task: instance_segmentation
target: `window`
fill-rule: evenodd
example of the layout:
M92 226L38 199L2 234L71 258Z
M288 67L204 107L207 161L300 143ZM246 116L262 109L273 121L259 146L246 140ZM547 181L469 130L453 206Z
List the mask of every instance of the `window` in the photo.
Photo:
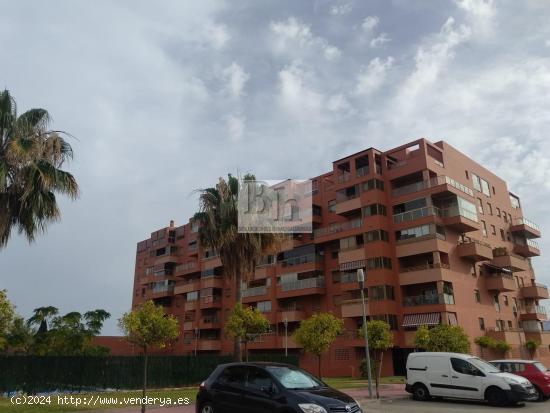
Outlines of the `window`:
M338 251L336 250L334 251L332 251L331 254L331 258L333 259L337 259L338 257Z
M487 202L487 206L488 212L489 215L493 215L493 212L491 203Z
M496 312L500 312L500 306L499 302L498 295L494 295L493 297L494 307Z
M511 330L513 329L513 325L511 320L508 320L508 329Z
M475 302L477 303L481 303L480 291L476 289L475 291L474 289L474 294Z
M511 225L512 223L512 218L510 213L508 213L508 218Z
M502 216L501 215L500 207L499 209L497 206L496 211L497 218L498 217Z
M379 229L381 230L375 230L365 233L365 243L373 242L378 241L384 241L388 242L389 240L389 236L387 231L383 230Z
M482 193L487 196L489 197L491 196L489 188L489 186L488 182L482 179L481 178L481 183Z
M318 205L313 204L312 207L312 214L315 216L322 216L322 207Z
M481 184L479 176L473 173L471 173L472 177L472 180L474 189L480 192L481 192Z
M491 231L492 235L496 235L496 229L495 225L492 225L491 223Z
M480 318L482 317L478 318L480 330L485 330L485 325L484 318Z
M520 207L520 202L519 198L514 195L510 194L510 199L512 207L512 208L517 209L521 208Z
M332 213L335 213L336 207L336 200L329 200L328 203L328 211Z
M398 231L395 232L397 242L398 241L420 237L427 235L431 233L429 224L426 225L418 226L417 227L409 228Z
M482 233L484 237L487 237L487 231L486 222L482 220L481 219L482 229Z
M353 249L360 247L363 245L363 236L364 235L360 234L356 236L352 236L340 239L340 250L344 250Z
M270 312L272 307L271 305L271 301L261 301L257 303L257 310L263 313L268 312Z
M467 180L469 180L469 175L467 170L465 170L465 175Z
M194 301L198 300L199 294L199 292L197 291L191 291L186 294L186 299L189 303L189 301Z
M478 204L478 212L481 214L485 213L484 212L482 199L481 198L477 198Z
M504 211L502 211L502 215L504 222L508 222L508 216L506 212Z
M363 183L362 188L364 192L376 189L384 191L384 182L378 179L371 179Z
M248 377L246 383L246 387L258 391L263 391L263 389L268 389L275 390L276 388L269 374L263 370L259 368L255 367L248 367Z
M238 386L244 386L246 381L247 371L246 367L242 366L232 366L226 368L222 373L218 379L220 383L226 384L230 384Z
M386 216L387 214L386 206L385 206L381 204L374 204L363 207L362 212L363 210L363 215L364 217L376 215L381 215Z
M474 375L478 374L479 370L477 368L467 361L462 359L455 358L451 358L451 364L454 371L458 373L470 375Z
M377 286L369 287L369 300L384 300L386 299L391 300L395 299L393 286L387 285L381 285Z
M504 295L504 302L505 306L508 306L509 304L509 300L507 295Z
M503 229L500 229L500 233L502 241L503 241L507 240L505 238L505 233Z
M371 269L375 269L384 268L390 269L392 268L391 259L387 257L375 257L367 259L366 264L366 268L367 270Z

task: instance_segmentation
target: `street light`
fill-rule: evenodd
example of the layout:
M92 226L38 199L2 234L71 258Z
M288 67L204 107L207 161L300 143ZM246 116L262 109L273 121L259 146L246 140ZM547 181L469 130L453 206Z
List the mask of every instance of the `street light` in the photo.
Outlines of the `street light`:
M194 329L195 336L195 340L194 355L197 356L197 349L198 345L199 333L200 330L196 327Z
M285 317L283 323L284 323L285 331L285 357L288 357L288 321L287 317Z
M366 353L367 369L367 373L369 389L369 398L373 399L372 398L372 380L371 367L369 347L367 327L366 314L366 310L364 293L365 279L365 275L363 269L359 268L357 271L357 278L360 288L362 308L362 314L364 331L365 349Z

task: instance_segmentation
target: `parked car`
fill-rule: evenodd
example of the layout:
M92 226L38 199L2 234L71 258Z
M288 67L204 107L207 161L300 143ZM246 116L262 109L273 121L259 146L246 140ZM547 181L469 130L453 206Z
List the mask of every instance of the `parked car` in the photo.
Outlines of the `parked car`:
M531 383L525 378L508 373L503 373L494 366L472 355L441 352L420 352L409 354L406 367L406 390L418 400L428 400L432 397L438 397L480 400L487 400L491 405L501 406L537 398L537 392Z
M337 390L331 388L321 381L295 366L277 363L232 363L219 365L200 386L196 401L196 413L330 413L334 412L351 413L362 413L360 406L353 398Z
M495 360L490 362L501 371L521 376L529 380L534 386L537 392L537 399L540 401L550 398L550 370L546 368L543 364L537 361L529 360Z

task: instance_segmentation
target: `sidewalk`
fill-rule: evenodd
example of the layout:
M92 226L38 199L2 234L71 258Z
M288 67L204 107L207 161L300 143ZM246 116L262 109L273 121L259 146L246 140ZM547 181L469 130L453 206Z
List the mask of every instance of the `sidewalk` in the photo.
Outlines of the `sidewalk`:
M411 396L405 391L403 384L384 384L380 386L380 395L381 399L398 399L407 398ZM190 404L192 405L173 407L148 407L146 412L155 413L195 413L195 404ZM351 396L362 404L371 402L368 398L368 388L358 388L356 389L351 389L341 390L345 393ZM126 408L101 410L87 411L90 413L140 413L140 407L138 406Z

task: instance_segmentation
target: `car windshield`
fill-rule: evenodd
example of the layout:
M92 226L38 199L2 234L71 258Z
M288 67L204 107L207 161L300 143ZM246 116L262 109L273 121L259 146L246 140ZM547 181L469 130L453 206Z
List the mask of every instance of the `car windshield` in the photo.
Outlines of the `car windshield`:
M482 360L478 358L469 358L468 361L476 367L482 371L486 373L500 373L500 370L499 370L493 365Z
M534 362L533 364L535 368L542 372L545 372L550 371L550 370L545 367L546 366L539 362Z
M273 376L277 378L281 385L288 389L312 389L326 386L325 384L306 373L304 371L283 366L270 366L266 368Z

